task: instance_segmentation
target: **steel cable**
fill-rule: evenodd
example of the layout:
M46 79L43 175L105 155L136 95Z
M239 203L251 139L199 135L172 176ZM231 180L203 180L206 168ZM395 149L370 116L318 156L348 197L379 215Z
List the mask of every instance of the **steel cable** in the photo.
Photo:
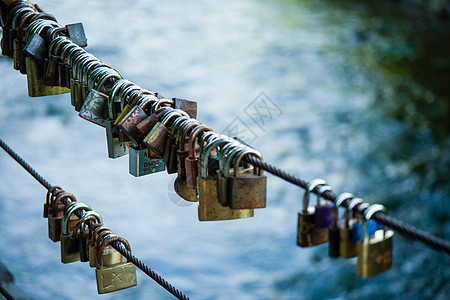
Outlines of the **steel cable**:
M183 300L187 300L190 298L187 296L172 285L144 263L137 258L128 251L119 243L114 242L110 244L119 252L152 279L178 299ZM13 158L28 172L42 185L48 190L52 187L50 183L46 180L35 170L21 157L0 138L0 146ZM82 212L78 210L74 213L81 219ZM70 201L66 199L61 200L67 205Z

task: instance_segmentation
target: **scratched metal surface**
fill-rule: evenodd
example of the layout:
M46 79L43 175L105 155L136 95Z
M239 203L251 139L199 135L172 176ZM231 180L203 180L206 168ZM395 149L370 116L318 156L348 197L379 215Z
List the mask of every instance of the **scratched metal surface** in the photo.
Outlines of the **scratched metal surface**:
M433 124L442 124L439 114L420 109L407 101L412 94L440 108L440 94L408 75L386 67L386 57L416 57L418 52L403 36L400 16L386 26L383 14L367 5L344 2L339 5L324 1L226 1L134 1L132 5L119 1L57 1L43 0L38 2L61 23L83 22L88 38L87 50L118 70L123 76L146 88L160 92L167 97L179 97L198 101L200 120L218 131L242 137L263 153L266 160L308 180L318 177L326 178L337 192L351 191L371 202L385 202L390 214L427 229L443 237L449 237L448 186L442 179L449 175L448 139L447 130L436 138ZM326 245L303 250L295 245L297 214L303 192L269 175L266 209L255 211L255 218L225 222L198 222L197 206L180 200L173 191L174 176L163 173L137 178L128 175L128 158L108 159L104 129L79 118L71 106L69 95L31 99L26 94L26 78L12 69L12 60L2 57L0 61L0 136L52 183L59 185L102 214L104 221L114 232L127 238L137 256L193 299L278 299L433 298L442 299L449 294L448 256L434 252L422 245L396 236L392 271L364 281L355 276L355 260L329 260ZM97 298L94 270L81 263L62 265L59 246L47 239L47 222L41 216L45 190L2 152L0 158L0 259L8 265L19 286L35 299ZM138 286L101 297L111 299L138 298L168 299L170 295L138 270ZM398 118L395 108L408 106L407 113ZM399 79L406 80L404 94L397 91ZM422 117L430 126L413 126Z

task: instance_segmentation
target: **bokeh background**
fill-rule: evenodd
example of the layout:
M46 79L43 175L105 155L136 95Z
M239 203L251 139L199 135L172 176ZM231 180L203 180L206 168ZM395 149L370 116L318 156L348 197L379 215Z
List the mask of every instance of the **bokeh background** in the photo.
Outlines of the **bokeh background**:
M252 145L263 153L265 160L308 180L319 177L327 179L337 193L349 191L372 203L384 203L390 215L444 238L449 239L449 145L450 34L449 20L420 6L420 2L372 1L234 1L71 1L39 0L39 5L57 17L60 24L83 22L88 39L87 50L139 85L169 97L179 97L198 101L200 120L220 133L238 118L242 131L252 134ZM296 246L297 212L301 206L302 190L268 174L267 208L255 211L255 218L223 222L198 222L197 206L180 201L173 192L174 176L162 173L136 178L128 174L128 158L107 159L105 129L80 119L71 106L69 94L40 98L28 98L25 77L13 69L11 59L0 56L0 136L54 185L59 185L102 214L104 221L113 231L129 240L134 254L193 299L446 299L450 293L449 256L397 235L394 241L393 269L379 276L363 280L355 276L356 260L328 259L326 245L305 249ZM95 271L83 263L61 264L59 245L47 239L47 220L42 218L42 207L46 191L6 154L0 152L0 259L12 272L18 286L34 299L97 299ZM170 299L171 295L137 269L139 286L100 297L104 299ZM258 126L244 111L263 91L281 110L264 119L264 126Z

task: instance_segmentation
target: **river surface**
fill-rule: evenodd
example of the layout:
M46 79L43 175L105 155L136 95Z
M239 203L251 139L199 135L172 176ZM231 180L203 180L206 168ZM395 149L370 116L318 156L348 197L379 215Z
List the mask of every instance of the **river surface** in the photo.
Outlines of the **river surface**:
M448 22L428 18L419 12L401 9L389 1L383 5L370 2L336 1L132 1L63 1L40 0L38 4L57 17L60 24L83 22L88 39L87 50L139 85L169 97L179 97L198 101L198 118L216 131L239 135L263 153L264 159L305 179L325 178L337 193L349 191L371 203L384 203L389 214L444 238L450 239L449 207L450 145L449 133L450 31ZM255 218L223 222L198 222L197 205L181 201L173 192L174 176L164 172L139 178L128 175L128 158L107 159L105 130L81 119L71 106L69 94L40 98L28 98L25 77L13 69L11 59L0 57L0 136L54 185L59 185L100 213L104 221L115 233L128 239L136 256L193 299L446 299L450 293L450 257L398 235L394 236L393 268L384 274L364 280L355 276L356 260L330 260L327 245L304 249L296 246L297 211L301 208L302 190L268 174L267 208L255 211ZM47 239L47 220L42 218L42 207L46 191L5 153L0 152L0 258L15 276L16 284L34 299L92 299L97 297L94 269L82 263L61 264L59 245ZM137 269L138 287L102 296L106 299L170 299L171 295ZM270 105L268 110L258 106L263 100ZM254 115L255 107L259 107L261 115Z

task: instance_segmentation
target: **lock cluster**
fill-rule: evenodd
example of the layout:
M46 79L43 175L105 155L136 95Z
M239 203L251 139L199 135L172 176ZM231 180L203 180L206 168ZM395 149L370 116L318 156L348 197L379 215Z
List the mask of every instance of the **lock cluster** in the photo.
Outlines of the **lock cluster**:
M170 174L178 173L174 185L175 192L186 201L199 202L198 217L200 221L226 220L253 217L254 209L266 207L266 178L263 174L262 170L247 163L246 159L251 156L262 159L261 154L242 142L214 132L210 127L200 123L197 119L197 102L178 98L167 99L158 93L147 90L125 79L114 69L105 64L84 49L87 43L82 24L78 23L61 27L53 16L40 11L40 8L26 1L16 1L10 6L5 18L2 45L2 54L14 57L14 67L27 75L28 93L30 97L46 96L70 92L71 103L81 118L105 128L106 134L108 157L113 159L129 154L129 173L137 177L165 171Z
M315 179L310 182L303 197L303 208L298 214L297 244L301 247L309 247L329 243L329 256L333 258L352 258L357 257L357 268L356 273L358 277L366 278L380 274L392 267L393 230L386 230L383 226L372 219L375 213L385 210L384 206L377 204L370 205L362 200L349 193L343 193L337 196L335 203L328 200L322 199L324 193L333 191L324 179ZM316 205L310 205L310 193L315 191L317 195ZM339 207L345 208L343 218L339 218Z
M124 261L124 256L111 246L111 243L118 242L122 244L127 251L131 252L130 246L127 240L114 234L107 226L103 225L103 221L101 217L97 212L93 211L89 205L78 202L73 194L68 193L56 185L48 191L44 208L43 216L48 219L48 236L54 242L60 242L61 256L61 262L65 264L76 262L89 262L89 266L95 269L97 284L97 290L99 294L109 293L138 285L137 284L135 267L130 261Z

